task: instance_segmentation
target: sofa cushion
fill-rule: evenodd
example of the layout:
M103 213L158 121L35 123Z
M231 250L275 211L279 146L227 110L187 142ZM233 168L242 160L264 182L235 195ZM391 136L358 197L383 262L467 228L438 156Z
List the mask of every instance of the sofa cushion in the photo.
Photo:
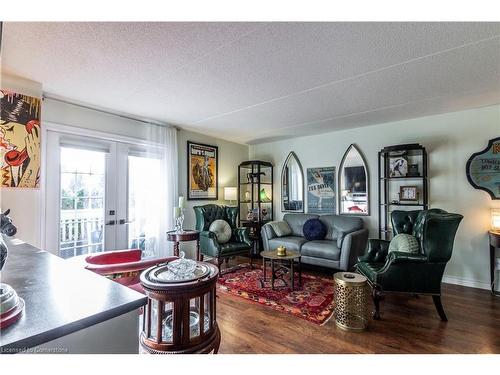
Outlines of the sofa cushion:
M341 247L343 237L347 234L361 229L363 228L363 220L358 217L347 216L331 215L322 215L318 218L326 225L327 231L325 238L327 240L338 240L341 236L339 247Z
M274 221L269 223L269 224L273 229L275 233L278 237L288 236L292 234L292 230L289 225L286 221Z
M269 240L269 250L274 250L278 247L282 245L286 247L287 250L300 251L303 244L307 242L307 241L304 237L294 236L288 236L284 237L276 238Z
M303 228L304 235L306 239L310 241L319 240L323 240L326 234L326 227L319 219L315 218L316 219L310 219L305 222Z
M224 220L219 219L212 222L209 228L209 231L215 233L217 240L218 243L221 244L227 243L231 238L232 234L232 231L230 225Z
M250 248L247 244L239 242L228 242L220 245L220 254L223 255L234 253L240 253L244 250L248 250Z
M283 220L287 222L292 230L292 235L295 236L304 237L303 228L305 222L310 219L314 218L318 218L318 215L308 214L285 214L283 218Z
M309 241L303 244L301 250L301 254L305 256L315 257L320 258L334 260L340 260L340 250L337 246L336 241L322 240L317 240L315 241Z

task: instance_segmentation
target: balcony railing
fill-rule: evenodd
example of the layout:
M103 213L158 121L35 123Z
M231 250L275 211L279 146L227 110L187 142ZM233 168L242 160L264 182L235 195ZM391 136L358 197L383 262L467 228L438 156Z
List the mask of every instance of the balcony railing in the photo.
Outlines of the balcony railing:
M62 210L60 224L60 249L59 253L62 258L67 258L88 253L104 251L104 218L93 215L86 216L89 212L80 212L77 218L73 216L75 211L70 211L66 216ZM80 211L93 211L91 210L77 210ZM73 217L63 217L72 215Z

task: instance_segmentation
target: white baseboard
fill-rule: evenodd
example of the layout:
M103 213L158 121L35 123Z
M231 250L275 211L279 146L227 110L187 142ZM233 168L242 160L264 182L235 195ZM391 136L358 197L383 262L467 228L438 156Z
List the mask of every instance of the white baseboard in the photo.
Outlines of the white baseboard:
M462 278L453 276L448 276L444 275L442 281L444 283L453 284L458 285L475 288L490 290L491 287L489 283L475 280Z

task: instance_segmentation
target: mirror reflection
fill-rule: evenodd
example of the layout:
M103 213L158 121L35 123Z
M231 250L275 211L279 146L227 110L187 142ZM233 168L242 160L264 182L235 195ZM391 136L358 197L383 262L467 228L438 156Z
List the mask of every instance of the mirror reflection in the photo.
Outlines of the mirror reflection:
M282 207L282 211L295 212L304 212L304 193L303 188L304 184L304 180L302 168L298 159L294 152L290 152L284 164L282 172L281 181Z
M347 150L342 160L339 171L339 192L340 199L339 206L340 214L369 215L369 199L368 188L369 184L367 166L365 161L362 155L355 145L351 145Z

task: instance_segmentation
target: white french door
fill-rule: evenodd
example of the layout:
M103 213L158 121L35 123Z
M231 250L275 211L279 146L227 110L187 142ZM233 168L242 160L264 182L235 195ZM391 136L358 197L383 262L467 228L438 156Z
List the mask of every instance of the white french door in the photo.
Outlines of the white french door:
M46 163L45 249L65 258L91 253L118 249L141 248L146 256L158 254L162 213L161 206L158 202L162 197L161 169L162 165L159 151L155 153L155 147L139 146L134 144L90 137L76 136L49 130L47 134Z

